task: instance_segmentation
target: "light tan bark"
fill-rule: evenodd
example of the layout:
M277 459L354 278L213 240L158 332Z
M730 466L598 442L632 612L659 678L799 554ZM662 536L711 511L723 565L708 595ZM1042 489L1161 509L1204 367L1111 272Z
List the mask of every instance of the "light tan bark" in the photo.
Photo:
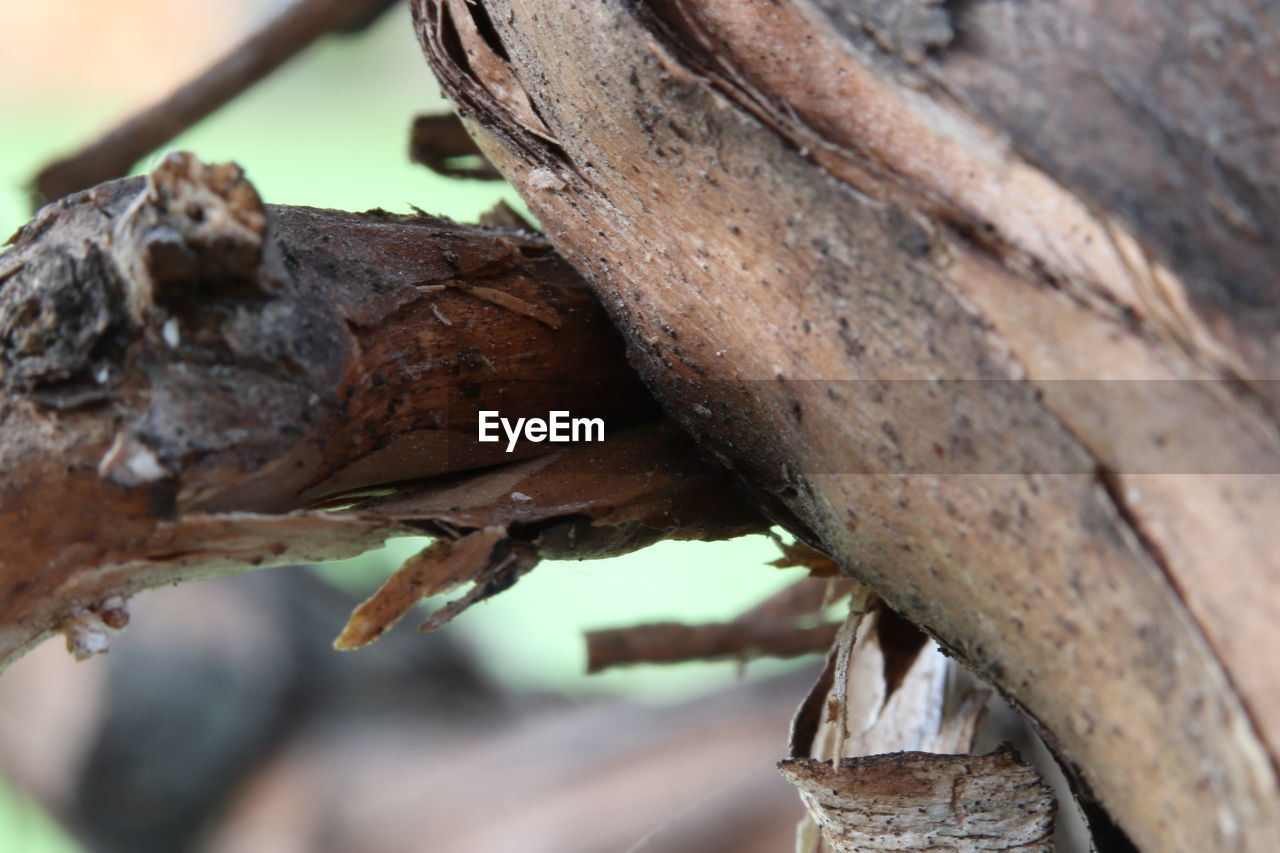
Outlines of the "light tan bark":
M1273 655L1280 600L1268 593L1280 578L1280 441L1275 424L1277 336L1275 138L1261 127L1277 106L1274 14L1237 1L1212 14L1191 3L1166 3L1147 20L1125 4L908 3L508 0L419 0L414 4L425 51L489 157L520 190L558 248L589 277L631 346L632 359L669 413L749 483L778 520L827 552L1028 712L1063 759L1145 851L1280 850L1280 795L1274 762L1280 743L1280 661Z
M916 851L920 853L943 853L1017 850L1026 853L1052 853L1053 798L1034 770L1006 751L981 756L904 753L844 759L835 764L807 759L789 759L781 765L782 772L801 792L812 812L820 816L824 836L836 853L873 853L877 851Z

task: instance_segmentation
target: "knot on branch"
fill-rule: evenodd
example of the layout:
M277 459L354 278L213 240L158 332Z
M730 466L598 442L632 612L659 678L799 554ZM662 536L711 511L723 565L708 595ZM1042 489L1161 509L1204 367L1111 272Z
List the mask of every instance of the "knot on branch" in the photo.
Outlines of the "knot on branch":
M262 200L236 164L205 164L189 152L169 155L148 177L146 189L116 225L114 240L119 246L129 284L127 294L130 314L139 326L158 310L189 321L195 318L195 302L221 297L233 301L253 300L281 290L284 270L266 271L267 215Z
M30 395L49 405L65 408L101 398L109 367L109 340L125 323L120 307L122 285L116 269L95 244L85 244L80 255L48 248L37 251L0 286L0 380L6 392Z

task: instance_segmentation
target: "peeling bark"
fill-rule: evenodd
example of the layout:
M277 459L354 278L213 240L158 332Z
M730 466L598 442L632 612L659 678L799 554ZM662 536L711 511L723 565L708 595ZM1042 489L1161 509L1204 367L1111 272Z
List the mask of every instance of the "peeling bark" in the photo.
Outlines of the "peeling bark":
M1059 754L1145 851L1280 849L1280 662L1256 650L1273 646L1280 599L1256 593L1280 582L1280 433L1277 429L1275 241L1275 148L1267 117L1276 113L1275 11L1240 1L1206 12L1193 3L1165 4L1152 20L1126 5L981 3L665 2L488 0L478 5L420 0L414 6L424 50L490 160L516 185L556 245L591 281L630 345L633 361L668 413L741 478L776 518L836 560L1027 711Z
M53 630L64 629L76 654L101 652L108 629L122 625L122 601L138 589L266 565L352 556L395 536L426 533L453 538L500 524L506 548L577 558L623 552L664 537L715 538L761 527L758 515L741 502L723 475L706 467L684 438L655 420L654 404L630 371L614 332L579 277L535 234L460 226L443 220L265 206L235 166L206 166L187 155L174 155L147 179L115 182L43 209L0 258L0 565L0 660L7 662ZM515 419L559 409L605 419L611 431L607 444L570 451L522 440L514 449L476 442L477 412L486 408ZM498 465L472 478L456 473Z
M793 721L789 758L778 765L783 775L798 789L809 813L797 830L797 852L818 853L888 849L973 851L991 849L1051 850L1057 800L1035 770L1005 748L988 756L972 756L975 738L987 712L990 691L941 654L936 644L916 628L883 606L866 588L855 585L848 612L823 672ZM984 791L965 807L963 792ZM944 803L938 799L945 785L955 795Z
M907 850L922 853L951 853L977 851L1025 851L1029 853L1052 853L1053 798L1032 767L1021 763L1014 752L1003 750L984 756L939 755L928 753L906 753L842 759L837 765L808 759L790 759L780 764L784 776L800 789L811 810L822 816L820 827L836 853Z
M765 522L732 488L725 473L704 465L687 439L667 422L640 426L611 435L604 446L580 445L528 460L465 476L459 480L431 482L353 503L350 510L393 518L443 538L410 560L356 610L335 646L349 650L375 640L422 598L454 591L469 582L474 584L466 594L436 609L419 630L436 630L473 604L506 590L545 557L555 559L593 559L627 553L664 539L716 540L765 531Z

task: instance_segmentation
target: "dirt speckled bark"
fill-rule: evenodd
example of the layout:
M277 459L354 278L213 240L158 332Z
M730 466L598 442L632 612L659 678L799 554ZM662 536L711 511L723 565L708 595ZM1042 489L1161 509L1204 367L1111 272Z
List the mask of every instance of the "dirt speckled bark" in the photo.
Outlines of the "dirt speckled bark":
M1169 187L1138 172L1166 173L1188 152L1135 119L1096 140L1118 161L1132 156L1126 133L1145 134L1141 156L1169 156L1119 169L1078 155L1096 117L1052 105L1082 62L1130 94L1145 59L1108 66L1136 32L1082 9L1070 12L1080 27L1107 32L1107 48L1090 60L1063 33L1037 23L1042 43L1013 57L1044 69L1001 83L1010 49L990 27L1011 20L1012 4L919 5L920 21L859 21L852 36L824 21L824 4L674 0L658 3L417 0L417 22L427 55L492 162L516 184L558 248L587 274L632 347L632 358L669 413L754 488L759 501L1026 709L1064 759L1145 851L1272 850L1280 846L1280 799L1274 757L1280 746L1280 662L1255 650L1273 646L1280 603L1255 591L1276 586L1280 548L1280 443L1273 414L1272 329L1231 307L1258 296L1274 311L1275 295L1245 281L1233 292L1234 267L1269 251L1248 236L1266 204L1245 206L1238 225L1199 228L1193 177ZM1248 75L1223 55L1192 74L1248 125L1278 89L1228 83ZM1266 151L1222 150L1266 199ZM1000 103L1000 85L1038 92L1054 123ZM1140 96L1173 123L1185 112L1158 86ZM1215 178L1206 185L1211 198L1242 199ZM1247 38L1263 57L1266 27ZM1162 39L1190 38L1171 24Z

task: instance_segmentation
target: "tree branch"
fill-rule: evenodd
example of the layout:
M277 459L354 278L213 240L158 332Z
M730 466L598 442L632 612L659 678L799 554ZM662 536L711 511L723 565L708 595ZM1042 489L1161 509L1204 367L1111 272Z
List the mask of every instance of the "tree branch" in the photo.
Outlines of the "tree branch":
M257 32L231 49L223 58L157 103L128 118L80 151L45 166L34 180L34 191L42 204L127 174L134 164L161 147L275 70L322 36L335 32L347 32L367 26L377 15L394 5L395 0L297 0Z
M736 659L744 661L760 657L793 657L825 651L833 644L839 624L821 621L825 607L850 593L851 581L808 578L792 584L729 622L689 625L672 622L655 623L585 632L589 673L596 673L613 667L644 663L672 663L699 660Z
M63 624L80 652L94 651L103 622L120 622L118 600L143 587L264 565L353 555L393 535L430 533L454 537L495 525L523 547L580 557L626 550L668 535L713 538L760 528L758 517L737 500L723 475L707 470L675 434L661 427L588 448L557 468L566 451L530 441L478 443L478 411L495 410L511 420L563 410L604 421L611 433L659 417L590 291L539 237L520 231L491 231L436 219L265 206L235 166L205 166L189 155L173 155L148 178L115 182L49 206L17 234L0 264L0 552L0 661ZM472 482L443 475L506 463ZM517 461L556 450L527 470ZM348 511L291 512L320 504ZM420 478L417 485L367 489Z

